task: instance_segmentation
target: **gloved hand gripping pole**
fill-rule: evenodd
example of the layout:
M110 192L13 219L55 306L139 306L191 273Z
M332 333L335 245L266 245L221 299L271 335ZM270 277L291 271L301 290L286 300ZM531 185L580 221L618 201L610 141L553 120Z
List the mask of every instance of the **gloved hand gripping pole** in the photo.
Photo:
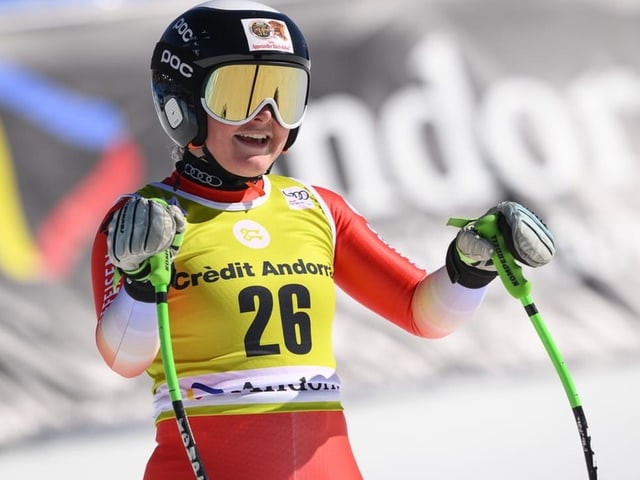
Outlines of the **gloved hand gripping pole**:
M493 247L492 259L501 280L509 293L521 302L545 348L560 378L574 415L580 438L588 473L589 480L597 480L597 469L592 448L587 422L581 402L572 378L562 357L531 296L531 283L523 276L522 269L516 262L513 256L506 247L504 238L498 227L498 220L495 214L489 214L475 221L474 227L478 234L490 242ZM461 228L467 224L468 220L453 218L447 224Z
M149 259L152 271L150 281L155 289L155 293L162 360L168 388L179 431L189 460L192 466L196 480L209 480L205 470L192 433L184 407L175 365L169 323L169 316L167 298L168 287L171 280L172 259L169 249L153 256ZM174 240L173 245L179 247L182 242L184 234L180 232Z

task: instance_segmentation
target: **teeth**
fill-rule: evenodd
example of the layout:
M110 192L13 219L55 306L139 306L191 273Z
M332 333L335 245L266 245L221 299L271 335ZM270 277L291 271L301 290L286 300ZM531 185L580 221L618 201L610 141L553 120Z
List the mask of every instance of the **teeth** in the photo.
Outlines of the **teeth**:
M239 136L256 140L264 141L265 140L268 138L267 135L261 134L240 134Z

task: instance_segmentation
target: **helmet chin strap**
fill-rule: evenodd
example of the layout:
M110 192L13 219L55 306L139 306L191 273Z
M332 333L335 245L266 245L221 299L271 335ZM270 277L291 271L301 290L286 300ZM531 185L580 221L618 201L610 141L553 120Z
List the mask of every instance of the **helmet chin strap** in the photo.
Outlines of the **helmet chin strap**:
M234 174L223 168L206 147L189 145L188 149L185 150L182 160L176 163L176 168L179 173L192 180L205 186L230 191L241 190L248 188L253 188L257 181L262 178L263 174L253 177L246 177ZM264 174L269 172L271 167Z

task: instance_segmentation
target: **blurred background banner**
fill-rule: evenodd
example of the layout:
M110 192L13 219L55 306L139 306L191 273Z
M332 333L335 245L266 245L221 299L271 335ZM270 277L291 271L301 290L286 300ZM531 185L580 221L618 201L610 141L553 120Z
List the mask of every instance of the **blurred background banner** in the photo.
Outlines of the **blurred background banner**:
M524 272L533 283L533 296L570 368L616 365L640 358L639 244L640 114L640 2L631 1L416 0L284 1L269 2L295 19L307 36L312 58L312 90L309 110L296 146L280 160L276 170L341 192L389 243L430 271L441 266L454 230L445 224L450 216L476 217L501 199L524 202L545 220L557 238L558 259L545 269ZM159 125L151 102L149 66L153 46L171 20L193 4L182 1L102 1L0 2L0 393L0 447L55 433L151 421L150 384L142 377L128 381L112 373L99 357L93 340L95 317L90 288L89 249L99 221L118 195L165 176L171 170L170 144ZM335 334L338 363L347 397L428 386L446 376L533 375L549 366L549 360L518 302L495 281L477 318L446 340L416 340L341 295Z

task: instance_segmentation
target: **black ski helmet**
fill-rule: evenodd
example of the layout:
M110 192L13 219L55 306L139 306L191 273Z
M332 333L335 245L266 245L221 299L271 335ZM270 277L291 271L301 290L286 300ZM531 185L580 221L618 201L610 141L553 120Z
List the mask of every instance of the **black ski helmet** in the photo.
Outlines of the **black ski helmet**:
M218 66L237 63L270 64L288 64L303 69L308 73L310 69L310 61L307 44L301 31L289 17L266 5L248 0L212 0L195 6L178 17L169 25L156 45L151 62L152 79L151 83L154 106L163 129L178 146L185 147L190 144L202 146L207 134L207 115L201 103L206 75ZM269 25L273 25L273 19L276 25L284 25L288 34L286 50L260 43L252 44L251 34L255 33L266 41L273 32ZM293 144L298 134L299 127L291 129L285 147L285 151ZM308 99L308 88L304 105Z

